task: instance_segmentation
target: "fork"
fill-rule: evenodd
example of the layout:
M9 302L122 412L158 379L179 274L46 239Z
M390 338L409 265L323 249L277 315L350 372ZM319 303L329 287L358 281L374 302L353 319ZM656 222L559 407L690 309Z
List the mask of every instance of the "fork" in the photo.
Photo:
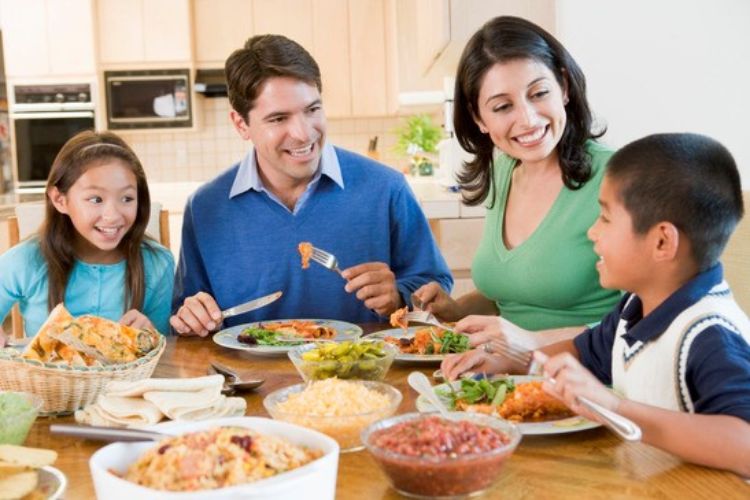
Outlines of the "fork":
M338 266L338 262L336 257L332 254L319 248L313 247L313 252L311 258L313 261L327 268L340 274L341 276L341 271Z

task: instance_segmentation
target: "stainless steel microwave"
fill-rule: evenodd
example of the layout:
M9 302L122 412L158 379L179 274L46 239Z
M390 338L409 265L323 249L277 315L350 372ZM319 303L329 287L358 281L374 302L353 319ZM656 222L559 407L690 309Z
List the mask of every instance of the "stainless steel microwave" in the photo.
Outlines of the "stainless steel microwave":
M107 125L109 129L179 128L184 127L191 127L193 123L190 84L190 71L186 69L167 70L108 71L104 72L107 112Z

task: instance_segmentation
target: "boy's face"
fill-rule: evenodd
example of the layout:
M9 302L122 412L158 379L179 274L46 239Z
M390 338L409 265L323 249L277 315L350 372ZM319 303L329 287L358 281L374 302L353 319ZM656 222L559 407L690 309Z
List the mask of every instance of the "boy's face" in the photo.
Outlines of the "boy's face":
M595 267L599 273L601 287L624 290L637 293L641 288L641 284L647 282L650 273L651 252L647 235L640 235L634 232L631 216L619 198L619 185L608 176L605 176L601 185L599 201L601 209L600 216L588 231L588 236L594 243L594 251L600 258Z

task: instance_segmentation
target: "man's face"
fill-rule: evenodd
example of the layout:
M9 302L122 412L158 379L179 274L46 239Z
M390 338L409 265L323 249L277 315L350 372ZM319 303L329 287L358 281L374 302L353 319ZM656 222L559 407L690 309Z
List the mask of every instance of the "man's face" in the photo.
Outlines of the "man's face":
M235 127L243 139L251 141L254 145L259 169L266 180L276 187L292 187L308 183L319 165L322 147L325 141L326 125L325 115L323 111L320 93L315 85L289 77L272 77L263 84L246 121L233 110L230 114Z

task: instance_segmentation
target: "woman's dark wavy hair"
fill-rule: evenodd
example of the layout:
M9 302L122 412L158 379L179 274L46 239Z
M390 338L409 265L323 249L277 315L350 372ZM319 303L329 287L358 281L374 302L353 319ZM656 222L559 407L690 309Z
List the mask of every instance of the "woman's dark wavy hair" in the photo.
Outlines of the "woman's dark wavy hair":
M567 89L569 101L565 106L567 117L566 125L557 147L563 182L570 189L578 189L591 178L591 160L584 147L588 139L601 137L606 132L592 133L592 116L586 97L585 77L577 64L565 48L550 34L539 26L520 18L511 16L501 16L488 21L469 41L463 52L458 66L454 100L454 127L457 138L464 150L476 156L473 160L465 163L463 172L458 175L465 204L476 205L482 203L493 188L493 157L494 145L489 135L481 132L474 120L474 116L479 116L478 99L481 85L488 70L496 64L521 59L532 59L545 65L554 74L559 86Z
M126 263L126 298L123 312L133 308L140 309L143 304L145 292L144 268L141 249L150 215L151 204L145 173L141 164L134 152L120 137L110 132L96 132L88 130L78 133L64 144L54 161L46 184L45 220L39 231L41 252L48 266L48 306L49 310L64 301L65 289L76 259L73 243L76 230L69 216L58 211L52 203L49 195L51 188L56 187L60 193L66 194L76 181L89 169L114 160L120 161L133 171L137 184L137 213L133 225L118 245L125 257Z

